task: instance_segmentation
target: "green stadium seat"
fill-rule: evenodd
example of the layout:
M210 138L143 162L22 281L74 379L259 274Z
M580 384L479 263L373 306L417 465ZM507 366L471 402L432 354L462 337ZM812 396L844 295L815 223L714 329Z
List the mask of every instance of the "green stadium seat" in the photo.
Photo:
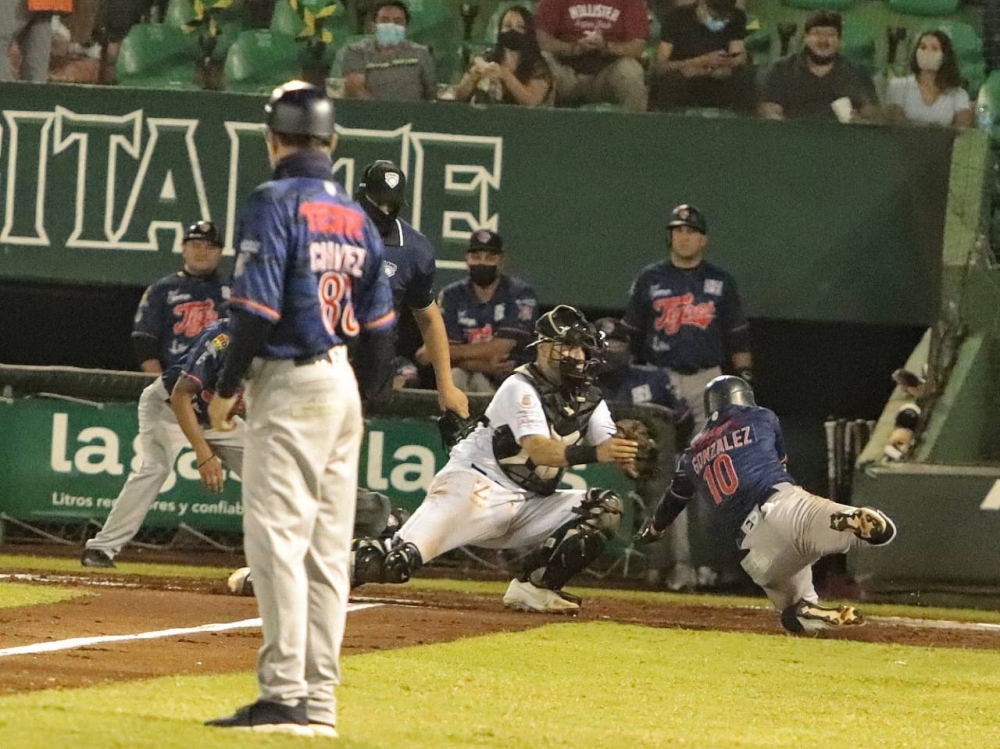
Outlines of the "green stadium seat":
M947 16L957 11L959 4L959 0L889 0L889 6L891 10L903 14L933 16Z
M163 19L164 23L177 28L182 28L189 23L195 18L195 14L192 0L169 0L168 6Z
M411 16L407 37L430 48L434 59L438 82L448 83L454 81L463 72L461 63L462 23L456 6L446 0L411 0L407 3Z
M200 87L195 83L195 71L197 54L196 41L194 37L185 33L179 28L166 24L137 24L129 32L123 41L116 63L116 75L119 85L149 88L193 89Z
M841 53L846 57L866 70L870 75L874 75L876 71L876 38L874 30L862 20L853 16L849 16L844 19L841 44Z
M300 77L302 72L302 48L292 36L267 30L250 30L240 34L230 49L225 62L224 73L225 86L227 90L246 92L267 92L290 79Z
M270 26L270 30L273 32L296 38L300 35L305 27L305 23L301 14L293 8L289 0L279 0L275 5Z

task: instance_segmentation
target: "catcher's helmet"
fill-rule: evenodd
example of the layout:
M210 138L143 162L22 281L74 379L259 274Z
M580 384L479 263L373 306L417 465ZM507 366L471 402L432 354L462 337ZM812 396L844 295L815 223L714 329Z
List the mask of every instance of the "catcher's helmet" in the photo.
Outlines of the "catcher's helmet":
M335 133L334 105L324 92L315 86L298 80L293 80L275 89L265 107L265 125L273 132L288 135L300 135L329 140Z
M188 226L183 235L183 241L196 240L201 240L209 242L221 248L224 244L221 238L220 233L215 224L209 221L199 221Z
M723 375L715 378L706 385L704 393L704 404L706 414L710 414L729 404L748 406L756 406L753 390L745 380L736 376Z
M579 310L567 305L560 305L539 318L535 325L536 339L531 345L547 342L555 344L550 355L550 361L559 374L561 384L572 387L578 387L588 382L597 367L601 364L604 345L601 335ZM574 349L582 349L583 359L571 354Z
M397 208L405 204L406 176L396 164L388 160L378 160L366 166L358 187L357 197L367 197L374 205L388 205Z
M687 226L703 234L707 234L707 223L701 211L695 207L689 204L682 204L673 209L670 219L667 225L668 231L678 227Z

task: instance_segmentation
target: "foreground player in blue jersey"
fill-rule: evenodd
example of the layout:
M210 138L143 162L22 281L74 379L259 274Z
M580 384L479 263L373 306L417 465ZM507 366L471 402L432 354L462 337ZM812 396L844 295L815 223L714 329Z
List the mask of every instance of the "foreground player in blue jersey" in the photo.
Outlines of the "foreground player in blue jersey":
M792 633L813 632L820 629L861 624L863 619L853 606L821 607L812 582L811 565L827 554L844 553L860 543L883 547L893 540L897 529L882 511L841 505L813 495L796 484L785 468L786 459L779 422L773 411L756 406L752 388L739 377L721 376L707 384L704 396L707 422L682 455L669 489L635 538L639 544L661 539L667 527L696 495L711 505L722 528L745 554L741 564L754 582L760 585L781 614L782 625Z
M298 80L275 89L267 106L265 138L274 178L255 189L240 210L236 234L237 257L231 300L232 329L229 353L208 411L212 425L223 432L232 426L230 415L240 383L247 376L247 431L242 489L244 545L262 621L263 644L258 660L259 699L227 717L209 721L210 726L336 738L336 686L340 680L339 655L346 621L350 551L363 424L359 386L366 397L375 397L391 376L395 320L391 287L382 270L383 244L372 221L331 176L337 139L333 103L320 89ZM357 337L354 376L345 345Z

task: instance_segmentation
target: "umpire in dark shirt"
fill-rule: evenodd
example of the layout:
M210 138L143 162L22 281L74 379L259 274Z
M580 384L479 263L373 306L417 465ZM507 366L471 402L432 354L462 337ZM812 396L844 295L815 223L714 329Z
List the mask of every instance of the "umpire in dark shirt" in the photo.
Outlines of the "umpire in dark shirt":
M765 77L758 113L768 119L802 118L836 120L836 115L831 106L834 101L846 97L850 99L854 112L864 116L871 113L878 101L871 76L840 54L842 27L842 18L837 12L817 11L806 20L803 50L777 62Z
M468 400L466 395L453 384L448 338L442 315L434 293L435 256L433 247L425 236L398 215L405 201L406 177L400 168L391 161L379 160L365 168L356 197L379 231L385 248L383 270L388 277L392 289L394 306L399 320L396 353L411 361L419 349L425 362L434 368L440 410L453 412L468 418Z

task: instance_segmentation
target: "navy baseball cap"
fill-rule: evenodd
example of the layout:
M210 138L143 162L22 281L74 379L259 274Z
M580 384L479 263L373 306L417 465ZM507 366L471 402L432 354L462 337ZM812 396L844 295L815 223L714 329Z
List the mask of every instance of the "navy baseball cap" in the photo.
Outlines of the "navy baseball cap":
M471 233L469 246L467 252L485 251L496 254L500 254L504 253L502 237L495 232L485 229L481 229Z
M183 241L196 240L200 240L209 242L221 248L224 244L221 238L221 234L213 222L209 221L199 221L187 227L183 236Z

